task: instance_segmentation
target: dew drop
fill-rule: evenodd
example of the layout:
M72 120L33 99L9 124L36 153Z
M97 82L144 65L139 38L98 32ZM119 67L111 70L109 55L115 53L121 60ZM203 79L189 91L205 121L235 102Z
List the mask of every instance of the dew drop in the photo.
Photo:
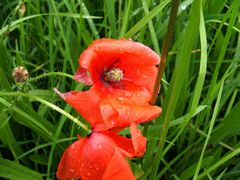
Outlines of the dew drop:
M103 147L103 145L102 144L98 144L97 146L100 151Z
M128 92L124 92L126 93L124 94L126 97L130 97L132 94Z
M119 51L120 54L124 53L124 51L120 46Z
M125 98L121 97L116 98L121 102L125 101L124 100L124 99Z
M72 173L74 173L74 169L70 168L69 171Z

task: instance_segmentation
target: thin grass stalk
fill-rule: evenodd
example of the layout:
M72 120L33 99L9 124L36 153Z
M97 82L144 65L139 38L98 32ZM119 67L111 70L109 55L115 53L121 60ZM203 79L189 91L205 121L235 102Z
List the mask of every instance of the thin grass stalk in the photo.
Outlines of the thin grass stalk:
M175 29L177 15L179 4L179 0L173 0L171 4L171 10L170 19L168 25L167 34L163 44L163 46L161 58L160 64L159 64L157 77L153 92L152 98L150 102L151 104L155 104L161 85L161 81L166 64L167 57L169 52L170 45L172 41Z

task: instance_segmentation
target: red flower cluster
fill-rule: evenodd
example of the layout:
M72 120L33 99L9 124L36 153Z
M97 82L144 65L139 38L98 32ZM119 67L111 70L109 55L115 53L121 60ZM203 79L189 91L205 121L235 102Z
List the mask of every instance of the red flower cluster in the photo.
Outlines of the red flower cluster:
M67 148L58 166L57 175L58 179L65 179L80 178L84 180L90 180L101 179L105 180L116 179L135 179L127 162L124 157L131 158L135 156L142 156L146 148L146 138L142 136L141 131L137 129L137 124L146 122L151 120L158 116L161 112L161 107L150 105L149 103L156 79L157 71L156 65L159 64L160 59L158 55L149 48L140 43L129 40L100 39L93 42L81 55L79 59L80 66L77 71L74 77L75 80L93 86L87 91L78 92L74 91L66 93L57 92L61 97L82 115L92 126L93 132L87 137L81 138ZM126 127L130 127L131 138L125 138L115 133Z

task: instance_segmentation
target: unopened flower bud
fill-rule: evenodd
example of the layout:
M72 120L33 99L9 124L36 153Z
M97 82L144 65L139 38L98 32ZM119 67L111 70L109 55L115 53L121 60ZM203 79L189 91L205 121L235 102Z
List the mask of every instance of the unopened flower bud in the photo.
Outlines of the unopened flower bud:
M19 9L20 10L18 10L21 15L24 16L24 15L26 11L26 7L24 3L22 3L21 5L20 3Z
M19 67L14 68L12 72L12 76L15 82L26 82L28 80L29 76L29 74L26 68L22 66L17 66Z

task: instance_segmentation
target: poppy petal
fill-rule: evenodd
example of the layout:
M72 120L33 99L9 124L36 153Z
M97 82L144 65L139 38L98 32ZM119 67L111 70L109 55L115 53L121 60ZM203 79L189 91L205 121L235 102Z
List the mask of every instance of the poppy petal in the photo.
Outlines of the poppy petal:
M79 153L80 153L86 139L83 139L76 141L67 148L62 156L62 157L58 166L58 168L56 174L57 178L64 180L65 179L69 179L77 177L81 177L81 176L78 170L79 166Z
M80 178L84 180L103 179L103 180L118 179L122 177L129 179L135 179L134 175L133 175L129 166L123 155L121 154L120 150L111 137L107 136L108 132L102 133L94 132L87 137L81 138L68 147L64 153L60 161L56 175L60 179L65 179Z
M86 85L90 85L92 84L92 80L87 71L87 69L80 67L79 67L76 72L74 76L74 80L76 80L78 82L85 83Z
M146 149L146 147L147 139L143 136L141 132L137 127L135 123L131 123L130 128L131 136L134 149L137 156L141 156L145 153Z
M93 87L90 90L86 91L76 92L78 91L71 91L66 93L62 93L56 90L54 91L56 92L70 105L78 112L82 115L82 117L88 121L93 127L98 125L98 129L106 129L102 119L101 120L101 115L99 107L99 103L100 99L97 92L95 91Z
M132 158L136 156L136 154L133 146L132 139L124 137L112 132L107 131L106 130L105 135L111 138L116 144L123 155L129 158Z
M151 92L153 88L153 84L155 84L156 74L157 69L156 66L160 62L160 58L153 50L146 46L140 43L129 40L124 39L120 40L108 39L103 39L96 40L79 56L79 62L80 66L88 70L91 74L91 76L94 86L100 90L107 89L111 89L111 85L104 81L104 73L109 70L113 68L119 68L123 71L124 75L124 80L130 81L133 84L144 86Z
M137 104L145 104L149 102L151 97L151 95L149 91L145 88L144 87L134 86L133 83L124 81L126 82L124 82L122 83L126 89L116 89L112 90L111 94L108 94L107 98L114 98L119 100L120 102L125 103L131 102Z
M81 178L86 180L101 179L102 179L106 169L114 154L115 153L116 145L112 139L108 137L101 133L93 132L85 143L82 149L81 153L79 157L81 160L82 165L81 174Z
M158 116L161 112L162 110L161 108L157 106L153 106L147 103L143 104L137 104L133 102L129 98L127 99L122 97L118 98L111 97L113 98L102 98L99 105L100 106L100 110L102 117L105 120L103 121L109 125L105 125L109 126L113 125L113 127L124 127L128 126L132 123L130 122L135 122L136 124L141 123L147 122L153 119ZM109 109L106 112L105 109Z
M112 132L108 132L106 135L110 137L116 144L120 149L123 155L124 155L130 158L137 156L141 156L145 153L146 149L146 144L147 140L146 139L142 134L141 132L137 127L135 123L131 123L130 127L131 137L132 138L128 138L124 137Z
M103 180L134 180L136 179L132 172L130 167L129 165L120 152L116 149L114 154L111 159L107 167L103 177Z
M157 67L153 66L136 66L134 67L125 65L125 66L120 67L120 69L123 69L124 73L124 78L122 81L123 83L127 83L128 82L134 84L139 87L145 87L149 92L149 94L152 94L153 89L156 81L157 73Z
M108 39L104 38L102 39L96 40L84 51L87 51L86 54L90 54L92 56L90 57L95 57L95 55L93 56L93 52L97 54L100 57L107 59L122 59L125 61L121 61L125 64L132 65L157 65L160 61L160 57L152 50L148 47L140 43L129 40L125 40L125 39L120 40ZM81 56L79 60L81 66L86 67L85 65L89 65L93 59L89 58L85 58L85 56Z

